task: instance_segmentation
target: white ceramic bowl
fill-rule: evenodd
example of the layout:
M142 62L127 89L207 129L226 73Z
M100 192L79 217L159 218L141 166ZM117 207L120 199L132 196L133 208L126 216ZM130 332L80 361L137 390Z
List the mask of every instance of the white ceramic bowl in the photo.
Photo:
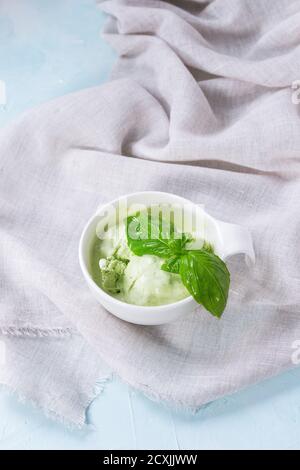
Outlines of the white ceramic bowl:
M104 214L112 207L117 207L120 203L129 206L133 204L143 204L147 206L154 204L169 204L180 205L186 207L188 205L201 212L201 216L205 227L205 239L213 244L216 253L224 260L230 256L241 253L245 254L247 260L254 262L255 258L251 236L247 229L238 225L225 223L215 219L205 212L203 208L194 204L190 201L173 194L168 193L147 191L127 195L110 202L100 207L87 223L82 233L79 245L79 261L85 279L90 289L96 298L103 306L108 311L119 318L132 323L144 325L156 325L171 322L179 317L192 311L199 306L191 296L177 302L160 306L139 306L123 302L109 295L94 282L90 273L90 258L91 244L95 237L96 229Z

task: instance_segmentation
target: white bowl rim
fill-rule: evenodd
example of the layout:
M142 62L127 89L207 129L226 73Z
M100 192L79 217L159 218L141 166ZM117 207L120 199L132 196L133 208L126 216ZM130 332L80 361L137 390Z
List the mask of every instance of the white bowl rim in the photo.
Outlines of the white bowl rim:
M185 298L178 301L162 305L148 306L140 306L122 301L110 295L101 288L93 279L86 266L83 255L84 243L83 243L86 232L98 214L98 209L90 218L84 227L79 242L79 262L81 269L88 284L106 300L113 303L117 306L126 306L135 311L142 311L140 310L148 311L150 310L154 313L158 313L163 310L167 310L175 306L181 306L193 302L197 303L190 294ZM140 192L128 193L104 204L100 206L103 210L107 206L116 204L120 200L141 195L150 194L169 196L176 198L183 203L190 203L196 206L192 201L172 193L157 191L142 191ZM204 210L205 216L215 223L216 227L218 227L215 219Z

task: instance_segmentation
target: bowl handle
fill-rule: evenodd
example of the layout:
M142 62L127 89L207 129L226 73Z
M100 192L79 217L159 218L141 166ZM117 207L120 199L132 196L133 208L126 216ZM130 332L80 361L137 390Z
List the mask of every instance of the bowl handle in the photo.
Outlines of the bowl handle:
M231 256L238 254L245 254L246 262L249 266L250 265L255 263L255 255L252 238L250 231L246 228L242 226L234 224L226 223L222 221L218 221L219 228L221 233L224 244L223 247L223 259L226 259Z

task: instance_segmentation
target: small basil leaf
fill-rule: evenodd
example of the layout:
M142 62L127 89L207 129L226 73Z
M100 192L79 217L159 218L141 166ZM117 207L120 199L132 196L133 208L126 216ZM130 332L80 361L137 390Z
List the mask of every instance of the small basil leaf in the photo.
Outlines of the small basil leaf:
M180 265L181 257L176 255L168 259L162 264L161 269L165 271L173 273L178 274L180 270Z
M159 225L153 221L148 221L143 214L138 214L127 218L127 237L128 245L132 252L138 256L141 256L145 254L155 255L166 259L172 255L172 251L169 245L169 239L163 238L163 234L159 229Z
M206 241L204 241L204 243L202 247L202 251L203 250L210 253L214 253L214 249L212 244Z
M202 304L207 310L215 316L220 318L226 306L228 295L230 280L230 274L224 262L216 255L207 251L201 250L191 250L181 257L180 268L180 273L183 284L198 303Z
M191 236L191 235L183 233L184 234L177 235L177 237L175 237L175 234L173 239L169 240L169 245L173 252L179 255L183 254L183 250L187 243L188 243L194 240L193 239Z
M134 254L141 256L145 254L154 255L163 258L169 258L175 255L181 254L183 249L187 242L191 240L190 236L176 233L172 222L163 220L160 212L159 215L152 216L149 212L145 211L128 217L126 221L126 229L128 246Z

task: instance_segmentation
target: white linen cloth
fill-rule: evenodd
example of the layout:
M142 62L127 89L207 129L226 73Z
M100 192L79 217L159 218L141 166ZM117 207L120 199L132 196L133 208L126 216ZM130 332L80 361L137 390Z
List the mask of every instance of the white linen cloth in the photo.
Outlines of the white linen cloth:
M129 0L100 3L111 16L105 35L120 56L110 82L100 87L85 90L56 100L30 112L2 131L0 139L0 330L6 345L6 363L0 370L0 382L53 415L77 425L84 424L86 408L95 395L94 384L110 375L105 363L125 381L155 399L191 409L292 367L293 343L300 339L299 208L300 105L291 84L300 78L300 0L243 0L179 1ZM239 257L229 262L232 281L228 308L219 322L202 309L170 325L145 327L128 324L107 313L91 296L80 272L77 257L79 236L86 221L99 205L123 194L141 190L162 190L176 193L204 205L213 216L249 227L253 235L257 260L255 267L248 269Z

